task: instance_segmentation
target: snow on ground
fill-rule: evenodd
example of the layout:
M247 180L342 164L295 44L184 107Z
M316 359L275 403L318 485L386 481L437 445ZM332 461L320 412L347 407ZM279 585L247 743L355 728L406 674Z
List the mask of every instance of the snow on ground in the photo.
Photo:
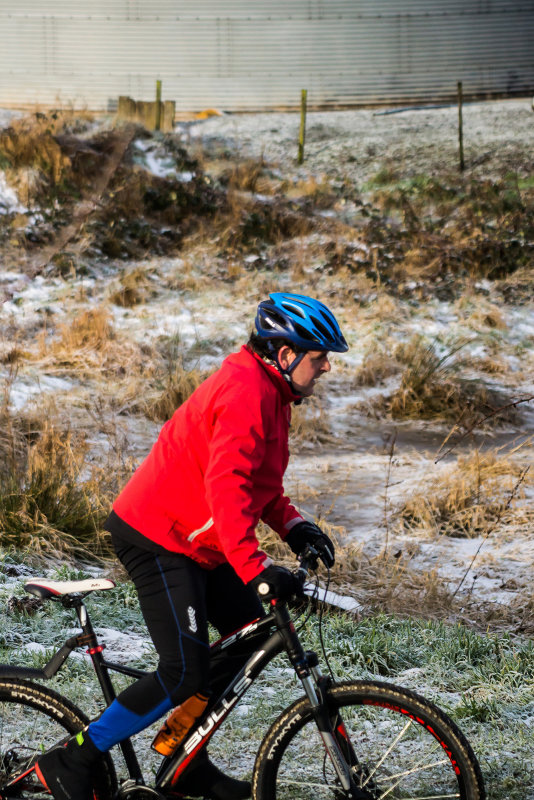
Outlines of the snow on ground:
M311 173L341 174L345 171L358 181L364 181L390 161L408 170L425 172L434 165L457 167L458 157L457 107L452 105L446 108L409 109L393 114L378 110L310 112L307 116L304 175ZM295 166L300 119L298 112L284 113L246 114L215 116L193 125L181 125L185 141L200 142L206 147L217 145L242 156L262 157L298 175L299 171ZM485 170L491 171L492 158L504 159L520 148L527 152L532 148L534 121L530 98L502 101L469 103L463 107L465 160L483 159Z
M0 170L0 214L23 213L27 211L26 207L21 204L13 188L9 186L4 173Z
M348 537L363 544L369 553L378 553L383 546L385 534L384 497L388 459L384 452L384 442L395 428L398 438L388 493L389 513L428 476L429 471L438 476L441 465L433 465L433 460L449 429L416 422L394 426L391 422L368 420L355 410L357 402L390 390L399 383L397 376L376 387L347 390L342 375L361 361L366 332L365 325L347 330L354 349L345 357L336 357L332 374L323 380L321 393L336 437L333 443L302 450L290 462L286 484L288 492L311 516L327 514L328 522L346 527ZM200 368L216 367L224 357L229 338L236 346L247 338L250 322L248 297L235 298L222 286L210 290L182 295L170 291L159 294L152 302L126 309L113 307L114 326L118 331L141 342L177 334L186 349L198 341L225 342L218 355L199 356L197 364ZM513 555L499 558L503 544L497 535L481 545L484 558L477 558L477 569L463 588L494 602L506 602L514 588L510 580L519 572L529 572L534 564L534 538L521 535L522 546ZM13 317L28 324L46 308L63 317L71 316L76 303L69 309L62 296L69 293L63 280L56 279L25 284L4 306L1 313L4 323ZM439 540L429 537L427 541L416 538L418 552L411 564L426 570L436 568L456 586L479 544L478 540ZM93 392L86 379L80 385L75 378L38 373L34 371L20 372L11 389L11 405L18 410L45 395L60 393ZM400 341L423 329L427 335L442 336L453 329L458 337L470 332L457 317L451 304L441 302L423 308L420 314L408 317L405 323L396 323L389 331ZM510 354L507 359L512 374L520 368L513 353L516 344L527 339L534 340L534 320L530 306L502 310L508 325L502 335ZM154 434L154 424L136 425L136 458L149 450ZM501 432L487 438L487 446L512 443L526 429ZM413 537L405 533L393 536L390 545L403 549ZM519 396L534 392L532 381L520 382L514 392ZM128 423L123 419L123 431L130 436ZM475 343L471 348L475 354L480 345ZM100 296L106 295L101 281ZM501 591L502 584L512 587ZM13 275L14 284L20 277Z
M419 422L398 424L365 416L356 404L396 388L398 375L370 388L351 385L349 375L361 364L369 344L378 339L406 342L416 332L434 338L443 349L449 339L467 339L464 353L472 359L490 356L497 349L506 371L492 377L495 386L505 385L517 396L533 395L534 305L499 306L504 328L489 331L453 301L397 302L395 310L378 319L371 300L367 308L337 304L335 294L328 300L339 316L352 348L346 356L335 357L332 375L325 379L321 396L334 432L331 442L299 450L291 460L286 488L309 516L327 516L328 521L346 528L347 536L365 545L372 554L380 551L387 531L392 545L402 549L416 544L412 563L424 571L436 568L456 586L480 546L475 569L464 585L466 593L506 604L519 573L521 586L534 563L534 539L528 528L517 532L518 542L507 541L500 533L483 542L477 540L421 538L387 529L386 518L412 489L444 467L433 462L449 428ZM299 119L298 113L224 115L193 124L177 124L185 142L204 149L207 171L216 156L262 157L291 181L327 174L333 181L347 175L363 184L386 163L400 164L408 171L426 173L436 166L457 167L457 108L407 110L394 114L368 110L309 113L305 165L294 165ZM118 333L144 344L164 336L177 336L184 350L208 341L210 351L197 355L195 365L204 370L218 365L226 353L247 339L259 290L214 282L198 291L162 288L167 277L183 268L182 258L150 258L136 264L154 278L155 296L131 309L108 304L116 276L103 268L97 276L31 279L0 262L1 325L30 328L45 316L66 322L88 307L106 303L113 313L113 324ZM529 99L467 104L464 110L466 159L491 175L492 163L513 165L517 152L531 149L534 121ZM12 408L20 409L50 396L69 395L79 403L95 394L96 383L21 366L10 388ZM148 450L155 434L154 423L123 417L121 427L134 443L137 460ZM534 408L523 408L520 426L486 436L484 446L508 446L532 430ZM171 168L158 148L147 140L136 141L138 163L158 175L167 175ZM385 503L386 477L390 461L383 447L396 429L396 449ZM0 178L0 204L15 210L17 202ZM270 281L269 272L259 272L258 281L264 293ZM308 265L305 279L314 284L313 265ZM0 111L0 126L7 124L12 115ZM472 301L474 314L481 302L479 294ZM490 282L482 287L492 303ZM350 209L336 209L336 214L350 216ZM184 172L179 178L187 182L193 175ZM10 370L3 364L1 372L7 378ZM473 360L473 377L480 375Z

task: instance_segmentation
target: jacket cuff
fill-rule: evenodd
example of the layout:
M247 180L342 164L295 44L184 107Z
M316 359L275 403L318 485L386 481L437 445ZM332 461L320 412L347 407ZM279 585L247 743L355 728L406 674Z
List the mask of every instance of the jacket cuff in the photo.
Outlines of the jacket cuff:
M247 584L255 578L269 566L274 563L272 559L265 554L261 554L264 556L262 560L255 560L251 563L247 563L239 572L239 577Z
M295 517L288 521L285 525L285 531L283 535L281 535L282 540L285 541L289 533L294 526L304 521L304 518L299 515Z

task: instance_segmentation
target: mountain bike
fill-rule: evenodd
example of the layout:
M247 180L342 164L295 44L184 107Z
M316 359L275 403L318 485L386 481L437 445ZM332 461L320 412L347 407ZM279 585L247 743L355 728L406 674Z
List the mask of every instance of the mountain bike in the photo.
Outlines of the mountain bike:
M153 787L146 784L131 740L119 743L127 773L119 782L111 755L104 753L94 770L93 796L98 800L160 800L173 797L173 788L185 768L202 750L268 663L277 655L285 653L305 693L281 713L266 732L256 756L252 774L253 800L372 800L460 798L464 800L485 800L482 775L472 748L457 726L435 705L414 692L386 682L359 680L338 683L329 670L323 674L317 653L304 649L288 604L272 598L267 614L212 645L213 655L226 648L230 651L249 637L263 632L267 637L230 682L222 694L196 722L181 745L160 764ZM34 763L44 751L65 741L89 722L87 716L64 696L35 682L55 675L76 647L86 647L107 705L116 697L109 672L115 671L138 679L145 672L103 658L104 646L96 636L83 598L95 591L113 589L114 582L102 579L69 582L35 579L25 584L26 591L44 600L54 600L75 611L82 631L68 639L41 670L0 664L0 800L43 800L49 796L35 776ZM317 552L308 547L296 572L302 584L317 565ZM310 607L304 621L314 612Z

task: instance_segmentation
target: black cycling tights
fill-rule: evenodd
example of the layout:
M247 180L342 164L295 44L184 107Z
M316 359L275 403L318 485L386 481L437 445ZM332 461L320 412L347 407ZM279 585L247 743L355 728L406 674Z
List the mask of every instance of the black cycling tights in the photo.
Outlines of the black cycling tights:
M261 641L258 636L231 659L224 650L219 658L209 661L208 621L224 636L263 615L263 608L254 590L244 584L228 563L211 570L203 569L188 557L166 551L151 552L114 536L113 542L119 558L127 570L137 590L142 613L159 658L158 669L137 681L119 695L121 705L139 715L147 714L166 698L170 698L174 707L196 692L210 690L214 700Z

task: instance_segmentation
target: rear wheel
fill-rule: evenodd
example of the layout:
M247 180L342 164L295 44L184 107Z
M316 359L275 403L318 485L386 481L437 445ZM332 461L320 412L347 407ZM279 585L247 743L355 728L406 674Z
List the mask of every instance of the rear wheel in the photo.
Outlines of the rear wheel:
M71 735L82 729L89 722L75 706L52 690L24 680L0 679L0 798L26 798L50 800L50 795L36 777L33 767L39 756L51 747L64 741ZM99 800L111 800L116 789L116 778L111 758L107 754L95 765L93 786L95 798Z
M464 800L484 800L485 794L481 772L470 745L454 723L435 706L416 694L389 684L362 681L332 686L328 694L333 724L340 747L350 766L356 788L352 793L343 790L324 748L307 699L302 697L283 713L270 728L259 750L253 774L253 800L342 800L346 798L361 800L399 799L428 800L460 798Z

